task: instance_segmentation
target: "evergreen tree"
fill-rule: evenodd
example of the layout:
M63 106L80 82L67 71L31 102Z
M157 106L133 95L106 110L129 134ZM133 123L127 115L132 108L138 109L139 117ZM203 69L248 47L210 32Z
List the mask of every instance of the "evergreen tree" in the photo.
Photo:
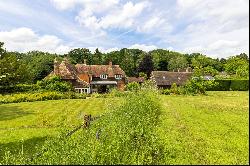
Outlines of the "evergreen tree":
M138 69L139 72L143 72L148 75L146 76L149 78L152 71L153 71L154 67L153 61L151 55L147 54L146 54L140 63Z

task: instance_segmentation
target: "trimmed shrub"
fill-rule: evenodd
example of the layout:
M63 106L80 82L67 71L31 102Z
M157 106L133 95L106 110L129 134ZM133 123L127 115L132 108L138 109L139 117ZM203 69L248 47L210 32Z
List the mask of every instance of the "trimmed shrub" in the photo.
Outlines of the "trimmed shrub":
M207 89L209 91L229 91L230 90L231 80L215 80L216 84L216 85Z
M249 90L249 80L215 80L216 83L218 83L214 86L207 89L207 90L212 91L231 91L229 90L236 91L245 91Z
M231 80L230 90L237 91L245 91L249 90L249 80Z

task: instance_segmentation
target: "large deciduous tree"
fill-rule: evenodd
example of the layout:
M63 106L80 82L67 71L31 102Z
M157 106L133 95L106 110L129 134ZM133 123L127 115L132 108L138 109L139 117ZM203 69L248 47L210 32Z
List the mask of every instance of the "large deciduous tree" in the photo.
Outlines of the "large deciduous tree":
M244 56L240 57L242 56L231 56L227 61L225 65L225 70L228 74L233 75L237 75L239 77L246 77L248 75L249 71L249 60Z
M186 68L188 65L187 59L183 56L177 56L175 57L170 59L169 64L169 70L178 70Z
M88 64L91 64L89 65L93 64L93 58L91 53L89 49L83 48L76 48L78 49L74 49L70 51L67 55L71 63L75 64L79 63L83 63L84 59L86 59Z

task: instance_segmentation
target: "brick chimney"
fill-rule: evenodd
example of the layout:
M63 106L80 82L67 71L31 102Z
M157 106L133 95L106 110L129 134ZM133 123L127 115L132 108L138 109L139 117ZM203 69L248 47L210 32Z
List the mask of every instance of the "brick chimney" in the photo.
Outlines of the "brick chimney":
M88 60L84 59L84 65L87 65L87 61Z
M109 66L112 67L112 61L109 61Z
M55 75L59 75L59 61L58 63L57 58L55 58L54 61L54 73Z

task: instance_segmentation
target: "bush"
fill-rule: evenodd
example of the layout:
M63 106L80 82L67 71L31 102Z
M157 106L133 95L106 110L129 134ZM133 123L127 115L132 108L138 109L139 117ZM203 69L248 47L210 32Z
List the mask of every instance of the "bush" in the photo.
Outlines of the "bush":
M0 97L0 104L12 103L27 102L39 101L50 100L67 99L85 99L86 97L86 95L84 94L82 94L71 92L62 93L58 92L38 92L36 93L24 93L20 94L2 95Z
M113 97L122 97L126 95L126 93L115 88L113 88L110 92L109 94L108 92L108 96Z
M203 78L201 77L197 77L197 79L192 79L187 82L184 86L184 90L186 94L206 94L206 90L211 89L215 86L217 86L217 83L212 80L203 80Z
M130 82L132 83L128 83L125 88L127 91L136 91L140 90L140 84L136 82Z
M72 86L69 82L63 81L62 81L60 77L56 76L55 76L45 80L40 81L36 82L38 83L36 84L44 89L51 91L65 92L72 91L73 91L73 87Z
M163 89L162 92L162 94L166 95L170 95L171 93L170 89Z
M176 83L174 83L171 85L170 92L170 93L174 94L179 95L182 93L180 87L177 87Z

